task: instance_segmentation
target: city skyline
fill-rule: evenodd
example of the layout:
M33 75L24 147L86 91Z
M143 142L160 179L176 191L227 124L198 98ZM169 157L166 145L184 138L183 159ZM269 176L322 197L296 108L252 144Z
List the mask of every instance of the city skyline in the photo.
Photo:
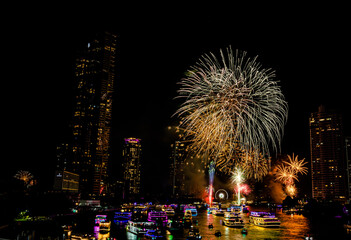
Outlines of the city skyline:
M281 29L274 20L266 27L258 26L252 33L244 22L239 29L230 31L228 19L213 20L209 18L199 22L188 18L181 20L163 16L168 27L164 29L158 20L150 19L135 24L125 25L110 22L108 28L116 32L118 40L117 60L118 68L114 99L114 118L112 137L113 148L112 159L118 159L121 154L120 148L125 137L141 138L145 147L142 158L151 166L158 162L161 169L168 166L171 151L167 134L167 127L178 120L172 116L178 105L176 98L177 84L187 71L202 55L211 52L218 54L219 50L231 45L233 49L245 50L251 58L257 56L264 67L272 68L276 73L289 106L289 114L282 145L282 154L296 154L310 161L309 151L308 124L309 114L317 109L320 104L339 110L343 114L346 136L350 133L348 103L346 82L348 59L342 59L350 53L347 33L342 16L335 19L328 18L321 14L312 14L304 13L295 22L292 14L282 18L285 28ZM15 145L22 148L22 152L18 152L11 158L19 160L20 164L10 165L13 172L19 168L35 170L39 166L49 167L56 164L55 151L56 145L60 143L70 121L72 112L71 94L72 90L72 61L78 46L85 43L86 37L102 25L97 24L91 29L87 27L80 29L64 22L58 33L53 28L44 34L42 26L35 26L33 39L26 37L28 48L22 49L27 60L27 66L15 77L21 79L21 89L15 93L17 97L14 106L20 106L21 114L9 109L10 115L15 119L11 124L14 136L10 136L9 149L15 153ZM150 168L153 172L165 177L159 170ZM150 174L150 181L158 179L154 174ZM28 62L31 56L35 56L36 62ZM44 107L47 102L52 103L49 109ZM43 46L41 39L48 35ZM10 84L10 89L14 89L15 83ZM47 54L46 49L55 49ZM45 178L53 174L44 174ZM48 181L54 181L52 176ZM210 33L215 30L215 34ZM45 90L40 89L45 86Z

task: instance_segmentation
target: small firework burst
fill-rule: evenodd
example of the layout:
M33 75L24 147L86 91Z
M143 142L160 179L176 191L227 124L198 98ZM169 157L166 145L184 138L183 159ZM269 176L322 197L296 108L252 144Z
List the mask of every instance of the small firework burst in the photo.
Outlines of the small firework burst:
M30 172L26 171L20 170L15 174L14 178L15 178L22 181L26 184L27 184L33 179L33 175Z
M283 165L279 165L277 168L276 175L276 180L277 180L285 184L290 185L288 184L293 184L294 180L298 180L297 176L293 170L288 166Z
M307 167L303 166L307 164L307 162L303 161L306 159L299 160L297 154L294 158L294 154L293 153L292 158L289 154L288 157L289 161L287 163L286 161L284 162L290 166L295 173L307 174L308 170L307 171Z

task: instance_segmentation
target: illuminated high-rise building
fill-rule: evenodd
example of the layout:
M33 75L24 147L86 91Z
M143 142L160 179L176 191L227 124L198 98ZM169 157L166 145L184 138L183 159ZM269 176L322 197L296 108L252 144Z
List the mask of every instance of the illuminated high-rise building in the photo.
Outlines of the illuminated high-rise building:
M172 194L174 197L179 196L181 196L185 194L185 177L184 166L186 158L186 150L188 145L186 142L182 141L175 141L174 144L171 144L172 151L171 160L171 174L172 180L171 178L172 184Z
M89 197L95 197L105 193L106 189L106 185L107 169L109 157L112 113L112 97L115 78L116 44L116 35L106 32L96 35L94 39L89 42L76 60L75 71L75 78L76 90L74 107L72 125L73 134L72 145L72 155L71 168L73 172L79 174L79 188L82 196Z
M311 169L312 183L312 197L321 200L330 200L345 201L347 193L346 180L346 167L343 128L342 119L341 115L335 112L327 112L323 106L319 106L318 112L312 113L309 120L310 132Z
M122 165L123 169L123 180L124 184L123 189L124 189L123 194L124 194L123 199L133 199L139 196L140 192L141 170L141 155L142 151L141 146L141 140L137 138L124 138L124 145L122 154L123 156L123 161Z

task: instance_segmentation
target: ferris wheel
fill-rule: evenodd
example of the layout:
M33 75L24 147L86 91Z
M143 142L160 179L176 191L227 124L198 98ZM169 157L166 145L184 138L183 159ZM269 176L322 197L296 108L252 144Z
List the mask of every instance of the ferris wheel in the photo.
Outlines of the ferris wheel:
M215 195L215 199L220 200L227 200L229 196L227 191L224 189L220 189L216 191Z

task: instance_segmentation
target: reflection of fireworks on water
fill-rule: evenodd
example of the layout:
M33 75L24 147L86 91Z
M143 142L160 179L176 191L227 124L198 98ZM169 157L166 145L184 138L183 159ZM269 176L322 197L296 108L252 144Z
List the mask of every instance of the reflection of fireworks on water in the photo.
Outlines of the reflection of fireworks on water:
M185 128L187 136L192 139L192 143L198 151L215 159L227 148L225 160L230 160L237 145L249 151L254 149L265 154L269 154L269 142L275 151L279 148L283 130L287 117L287 104L276 81L272 80L276 73L270 69L265 69L256 61L257 57L252 59L246 57L246 52L242 53L228 49L227 52L220 51L221 56L219 60L212 54L203 56L196 65L191 68L187 75L180 83L181 87L179 91L180 97L184 97L185 101L176 113L182 118L182 124Z
M15 178L22 181L26 184L30 182L30 180L34 179L33 178L33 176L30 172L21 170L19 171L18 171L14 177Z

